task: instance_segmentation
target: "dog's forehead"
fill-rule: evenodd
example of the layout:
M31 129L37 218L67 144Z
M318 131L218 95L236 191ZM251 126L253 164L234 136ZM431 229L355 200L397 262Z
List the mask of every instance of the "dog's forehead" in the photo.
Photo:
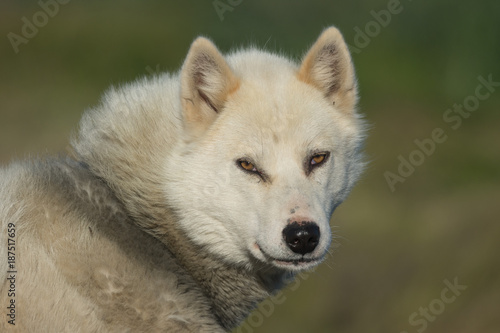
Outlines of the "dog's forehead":
M239 89L230 100L227 112L232 113L231 118L236 129L244 132L257 130L272 133L274 137L282 135L302 136L329 127L334 118L335 111L322 96L320 92L306 84L298 81L295 77L289 76L287 80L271 79L258 82L244 82Z
M237 98L234 104L221 112L216 136L225 138L224 142L229 146L228 151L236 152L262 162L269 158L271 159L264 163L273 163L272 161L279 160L289 164L291 160L298 164L302 163L305 156L316 150L330 150L335 137L332 133L333 128L332 123L334 118L331 114L331 108L325 108L300 96L287 93L280 97L279 93L268 95L264 98L259 99L249 98L247 93L244 101Z

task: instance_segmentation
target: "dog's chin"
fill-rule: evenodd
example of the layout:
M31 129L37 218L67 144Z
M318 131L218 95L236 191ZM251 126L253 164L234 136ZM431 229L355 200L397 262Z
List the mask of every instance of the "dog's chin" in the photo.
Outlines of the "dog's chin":
M323 259L323 257L318 259L307 259L291 260L275 259L273 258L270 262L271 264L280 269L293 272L298 271L310 270L319 264Z
M267 253L256 243L252 247L252 252L255 257L259 260L271 265L279 269L287 271L296 272L300 271L309 270L313 268L323 261L325 254L318 257L306 258L303 257L299 258L276 258Z

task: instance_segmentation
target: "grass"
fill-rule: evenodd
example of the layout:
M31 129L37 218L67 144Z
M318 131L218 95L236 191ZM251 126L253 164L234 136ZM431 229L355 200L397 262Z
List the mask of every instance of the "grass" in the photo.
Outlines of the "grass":
M284 293L284 301L254 315L248 327L254 332L418 332L409 322L409 316L439 297L444 285L442 280L456 278L468 288L427 326L425 332L486 333L500 331L500 267L498 263L500 227L499 185L500 176L499 123L500 88L454 131L442 119L444 111L474 93L478 76L492 74L495 81L500 81L498 3L462 6L450 0L404 3L405 10L393 18L361 53L354 55L361 91L360 108L372 125L366 149L371 166L346 202L339 207L332 220L340 245L319 269ZM325 25L335 24L344 32L346 40L352 44L355 26L363 27L371 19L370 11L386 8L387 1L370 2L359 0L341 4L321 1L291 3L282 0L271 3L243 1L220 20L210 2L165 3L124 1L119 4L108 1L69 2L15 55L6 37L0 47L0 160L3 165L13 159L64 151L83 111L96 104L106 87L129 81L148 73L148 69L176 70L181 64L190 42L200 33L209 36L224 50L252 43L299 58ZM443 128L449 137L392 193L384 177L385 171L397 172L399 154L406 157L417 148L413 140L427 138L435 127ZM0 3L0 31L5 36L10 32L20 33L23 15L29 18L41 8L35 3L5 2Z

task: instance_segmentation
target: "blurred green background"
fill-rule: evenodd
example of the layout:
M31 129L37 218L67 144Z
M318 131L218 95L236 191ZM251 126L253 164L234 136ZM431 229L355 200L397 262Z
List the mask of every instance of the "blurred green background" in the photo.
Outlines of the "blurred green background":
M360 86L360 108L371 125L366 150L370 163L368 170L349 198L336 212L332 220L337 241L330 258L313 273L305 275L275 300L266 302L237 332L396 332L500 333L500 113L500 85L480 86L479 76L500 83L500 2L496 1L407 0L297 1L230 0L212 1L67 1L44 19L43 8L37 1L1 0L0 6L0 162L64 151L83 111L97 102L105 89L159 71L175 71L180 66L192 40L200 34L211 37L223 51L252 44L299 59L326 26L335 25L342 31L352 51ZM420 151L414 140L427 142L435 128L441 128L447 138L427 156ZM402 159L418 164L413 171L402 168L407 174L391 187L386 179L388 171L396 176ZM472 112L453 121L444 119L453 105L465 104ZM26 21L40 24L36 31L24 30L31 37L15 47L11 41L14 33L22 38ZM452 293L444 280L464 286ZM475 98L477 88L483 98Z

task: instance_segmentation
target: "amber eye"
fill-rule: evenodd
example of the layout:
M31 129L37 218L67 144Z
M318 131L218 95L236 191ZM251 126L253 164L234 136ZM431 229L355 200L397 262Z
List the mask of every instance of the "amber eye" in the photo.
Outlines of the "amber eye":
M313 156L310 162L311 165L318 165L324 162L326 157L326 154L324 153L320 154L318 154Z
M242 160L238 161L239 165L245 170L252 172L256 172L257 170L253 164L252 163L245 160Z

